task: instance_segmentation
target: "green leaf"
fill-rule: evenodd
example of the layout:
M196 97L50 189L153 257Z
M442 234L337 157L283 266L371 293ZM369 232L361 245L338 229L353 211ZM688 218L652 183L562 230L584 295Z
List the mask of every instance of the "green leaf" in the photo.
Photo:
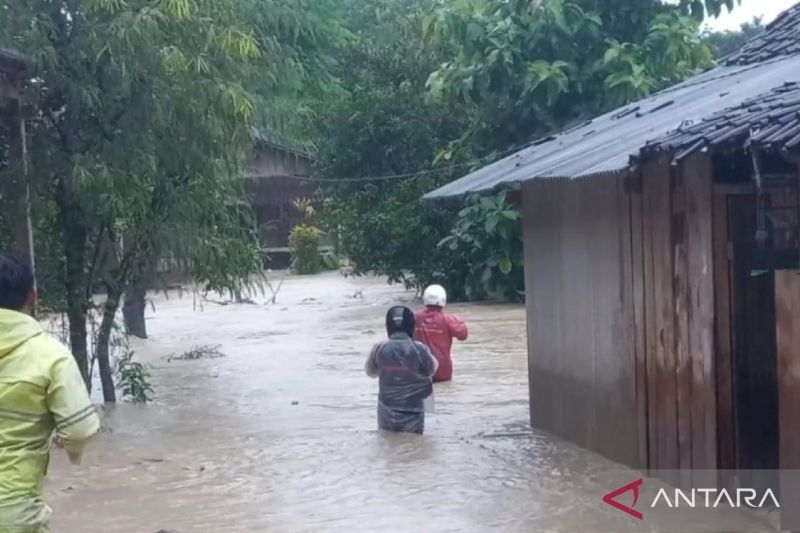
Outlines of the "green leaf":
M606 50L604 57L604 63L608 64L614 62L619 58L620 54L620 49L616 46L612 46Z
M501 272L505 275L510 274L513 268L513 262L507 257L505 257L500 260L499 264L499 268Z

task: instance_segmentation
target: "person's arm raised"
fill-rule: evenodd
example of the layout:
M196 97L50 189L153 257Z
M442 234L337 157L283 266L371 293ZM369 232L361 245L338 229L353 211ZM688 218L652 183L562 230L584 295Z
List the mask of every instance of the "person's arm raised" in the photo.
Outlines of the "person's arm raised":
M450 331L451 336L461 341L467 340L469 334L467 325L457 317L452 315L448 315L447 318L448 327Z

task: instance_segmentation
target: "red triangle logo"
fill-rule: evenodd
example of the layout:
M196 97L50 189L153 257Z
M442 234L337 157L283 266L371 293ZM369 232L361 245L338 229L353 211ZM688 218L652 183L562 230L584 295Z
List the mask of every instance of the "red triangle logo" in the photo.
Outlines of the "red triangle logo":
M603 502L639 520L643 520L644 518L643 514L634 509L639 499L639 490L645 481L642 478L629 484L619 488L607 494L603 498ZM633 492L633 499L631 507L617 501L617 498L629 492Z

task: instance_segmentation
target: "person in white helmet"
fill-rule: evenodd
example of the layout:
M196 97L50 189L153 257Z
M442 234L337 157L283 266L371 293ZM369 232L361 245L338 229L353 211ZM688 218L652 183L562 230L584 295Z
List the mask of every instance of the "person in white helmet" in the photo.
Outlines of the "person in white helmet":
M447 293L441 285L432 285L425 289L423 296L423 301L425 308L416 314L416 320L415 339L429 347L440 366L434 376L434 382L451 381L453 376L453 368L451 351L454 338L464 342L468 337L468 329L465 323L453 315L448 315L444 311L447 301Z

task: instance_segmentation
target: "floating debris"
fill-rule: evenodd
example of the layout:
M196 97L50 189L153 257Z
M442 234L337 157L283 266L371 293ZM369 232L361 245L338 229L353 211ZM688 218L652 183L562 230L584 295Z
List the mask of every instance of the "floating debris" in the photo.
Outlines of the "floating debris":
M180 355L173 354L167 357L167 362L171 362L173 360L188 360L215 359L225 357L225 354L218 349L222 346L220 345L197 345L199 346L194 346L189 350Z

